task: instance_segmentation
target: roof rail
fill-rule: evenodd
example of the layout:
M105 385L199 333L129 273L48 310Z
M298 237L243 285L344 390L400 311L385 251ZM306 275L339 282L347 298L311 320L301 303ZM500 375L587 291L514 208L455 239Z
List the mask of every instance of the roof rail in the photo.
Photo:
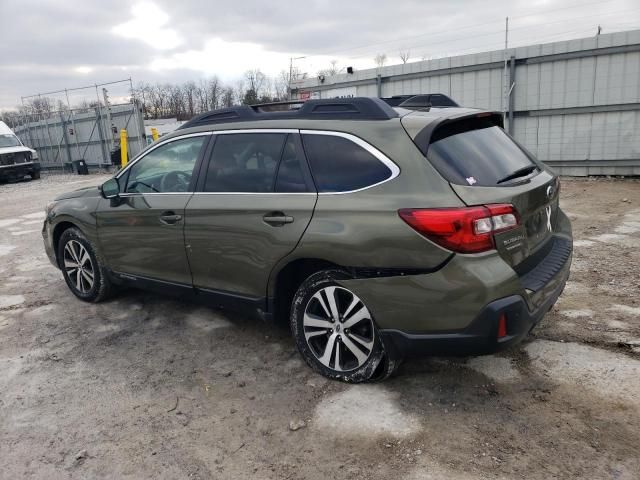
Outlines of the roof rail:
M195 117L178 128L182 129L211 124L283 119L361 120L388 120L399 116L397 112L381 99L370 97L354 97L352 98L326 99L316 99L304 101L278 102L249 106L245 105L210 111ZM302 105L298 108L285 108L292 105Z

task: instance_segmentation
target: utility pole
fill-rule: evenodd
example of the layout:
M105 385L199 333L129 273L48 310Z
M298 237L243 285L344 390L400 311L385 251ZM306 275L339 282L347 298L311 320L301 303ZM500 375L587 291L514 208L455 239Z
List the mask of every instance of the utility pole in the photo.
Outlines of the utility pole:
M113 137L114 133L113 130L113 126L111 116L110 101L109 103L108 93L107 89L103 87L102 89L105 106L106 110L106 114L108 127L107 137L110 150L113 150L114 146Z
M292 78L293 64L293 57L290 57L290 65L288 81L288 100L290 101L292 96L291 87Z
M503 120L506 116L506 110L509 103L508 100L508 84L507 77L508 73L507 62L508 37L509 19L507 16L505 19L505 37L504 56L503 54L504 62L504 69L503 74L502 85L503 89L501 99L501 109L503 113Z
M78 140L79 133L76 127L73 109L71 107L69 99L68 91L69 90L65 89L65 94L70 116L73 128L74 137L76 148L76 152L78 156L78 160L82 160L82 156L80 152ZM64 129L64 124L63 127Z
M306 56L302 56L298 57L290 57L290 65L288 83L288 100L292 100L292 88L291 88L293 72L293 64L294 60L297 60L306 58Z

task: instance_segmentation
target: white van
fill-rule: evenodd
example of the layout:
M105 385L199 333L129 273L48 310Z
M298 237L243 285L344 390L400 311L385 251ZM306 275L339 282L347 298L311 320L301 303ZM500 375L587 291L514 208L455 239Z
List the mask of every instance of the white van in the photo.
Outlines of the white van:
M40 178L40 164L38 160L38 155L36 151L24 145L18 137L14 133L4 122L0 121L0 181L12 179L22 179L26 176L36 179Z

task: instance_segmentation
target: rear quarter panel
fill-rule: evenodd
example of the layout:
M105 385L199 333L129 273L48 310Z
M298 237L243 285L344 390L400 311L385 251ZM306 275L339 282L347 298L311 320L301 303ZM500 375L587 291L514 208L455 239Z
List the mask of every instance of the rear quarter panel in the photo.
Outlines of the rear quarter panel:
M402 208L429 208L462 206L462 202L419 151L396 119L386 122L351 122L341 130L339 121L332 123L329 129L326 123L322 123L323 128L350 133L361 138L378 149L399 166L401 172L396 178L374 187L357 192L340 194L319 194L313 217L297 248L280 262L271 279L271 288L276 273L288 263L299 258L309 258L325 260L344 267L433 269L441 265L451 256L450 252L436 245L417 233L400 218L397 212ZM304 128L315 128L311 125Z

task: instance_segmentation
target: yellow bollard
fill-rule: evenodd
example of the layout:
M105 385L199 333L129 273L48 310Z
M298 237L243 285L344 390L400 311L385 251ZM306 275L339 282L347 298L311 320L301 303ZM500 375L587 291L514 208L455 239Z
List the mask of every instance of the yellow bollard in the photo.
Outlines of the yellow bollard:
M128 144L127 129L121 129L120 134L121 159L121 167L125 167L128 162L128 154L127 150Z
M156 128L152 127L151 129L151 133L152 135L153 141L157 141L159 137L159 136L158 132Z

